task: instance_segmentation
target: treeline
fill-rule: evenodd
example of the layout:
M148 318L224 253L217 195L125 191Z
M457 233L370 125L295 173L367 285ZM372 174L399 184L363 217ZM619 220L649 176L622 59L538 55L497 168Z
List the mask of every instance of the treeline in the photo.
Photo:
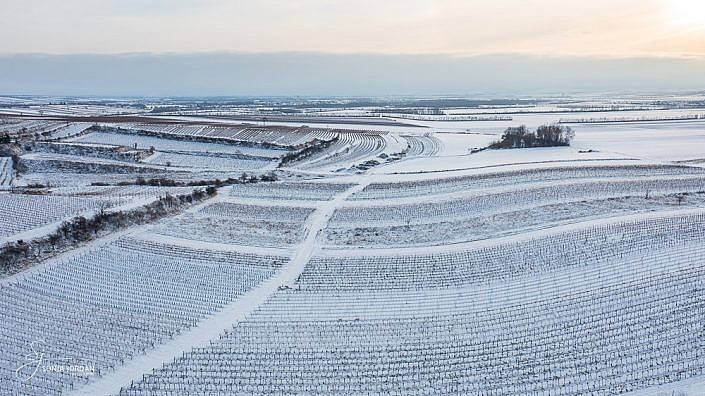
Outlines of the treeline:
M314 155L326 149L339 140L338 135L332 139L328 140L315 139L308 144L308 146L298 151L291 152L281 157L280 162L277 166L280 168L296 162L301 161Z
M238 178L218 179L220 178L203 180L181 181L164 177L146 178L142 176L137 176L134 181L127 180L118 182L113 185L120 186L128 186L132 185L145 186L174 187L185 187L212 186L219 187L237 184L242 184L262 182L273 182L278 180L277 176L273 171L259 176L253 174L251 175L244 173ZM92 182L90 186L110 186L110 183L100 182Z
M211 186L204 189L195 190L191 193L174 196L168 194L150 203L131 210L121 211L107 211L103 209L98 213L91 217L78 216L61 224L57 230L50 234L27 241L20 240L7 243L0 249L0 273L13 273L23 269L39 261L72 248L82 243L93 240L107 233L126 228L130 226L145 224L162 218L180 211L185 207L200 202L217 194L217 189Z
M535 131L531 131L524 125L517 127L510 127L505 130L500 140L493 143L488 147L493 149L516 148L547 147L564 146L569 146L571 141L574 137L574 131L569 127L556 124L539 126Z
M583 123L587 124L596 123L617 123L636 122L681 121L705 119L705 114L685 114L681 115L647 116L635 117L610 117L612 118L604 117L581 118L565 119L560 119L558 123Z
M420 121L511 121L513 117L506 115L495 115L491 114L485 115L430 115L408 114L397 114L392 117Z

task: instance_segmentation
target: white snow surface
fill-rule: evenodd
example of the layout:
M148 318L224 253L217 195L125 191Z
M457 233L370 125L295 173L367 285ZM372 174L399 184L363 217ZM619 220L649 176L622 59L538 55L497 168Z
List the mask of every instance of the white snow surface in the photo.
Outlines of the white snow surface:
M379 132L342 134L337 146L284 169L304 179L222 187L216 197L170 219L116 233L0 281L1 288L37 291L36 284L85 254L102 254L104 248L120 241L128 251L135 240L149 248L212 254L216 257L275 257L283 259L261 282L243 288L244 292L153 346L84 383L48 382L49 392L78 395L149 394L150 385L170 383L174 392L225 393L218 383L199 384L191 365L200 356L222 356L206 368L206 376L226 373L238 381L237 393L381 393L405 380L411 393L470 393L489 383L501 394L705 394L705 355L683 357L682 340L705 342L702 332L705 225L705 206L700 195L705 188L705 121L572 124L577 136L570 147L470 151L496 141L504 128L522 123L532 127L574 115L558 113L515 114L512 121L408 121L412 126L368 127ZM163 151L192 145L192 152L171 154L198 160L176 164L176 170L247 168L206 156L220 145L167 142L143 137L143 144L164 144ZM73 203L59 217L1 236L3 241L45 235L71 214L86 214L93 210ZM453 224L472 219L489 231L481 238L444 234L443 222ZM624 321L645 340L659 343L653 351L609 322L614 316L595 316L622 309L631 313ZM431 150L384 161L411 146L404 135L433 137ZM64 162L94 161L64 155L32 153L25 159ZM539 217L543 207L546 223L536 225L520 215L500 221L490 216L526 211ZM92 133L74 140L121 144L113 135ZM99 294L87 284L68 289L72 296ZM151 196L136 196L117 205L126 209L148 201ZM487 377L460 368L485 361ZM647 369L639 360L655 354L655 362L676 361ZM438 233L427 243L417 244L414 232ZM331 230L345 230L352 245L330 237ZM0 185L10 180L7 162L0 162ZM29 300L28 307L47 317L56 314ZM624 355L609 361L611 343L624 348ZM0 381L14 369L0 358ZM580 372L583 363L600 380L593 382ZM0 347L22 348L2 334ZM355 228L375 228L369 242ZM491 201L512 196L530 197L521 202ZM605 213L591 213L589 203L599 202ZM110 278L115 270L95 268L100 277ZM557 207L569 214L575 205L584 205L571 216L560 217ZM533 314L546 320L537 324L520 318ZM251 377L252 371L268 369L268 377ZM315 355L322 367L303 367ZM102 165L124 166L117 160L97 160ZM612 369L620 363L628 372L613 375ZM366 170L357 166L372 160L380 163ZM162 169L142 162L129 167ZM514 374L489 373L510 367ZM384 233L394 227L398 232L393 239ZM437 354L448 345L448 360ZM248 365L246 370L233 370L235 363ZM422 370L431 361L437 371ZM457 383L445 382L462 372ZM534 362L529 352L546 360ZM576 355L576 368L566 363ZM360 129L360 125L340 125L348 129ZM216 225L210 231L196 224ZM33 206L36 213L52 209ZM489 351L479 359L480 346ZM601 117L599 112L578 117ZM623 305L611 306L611 297ZM178 259L170 264L178 272ZM669 332L661 338L656 330Z

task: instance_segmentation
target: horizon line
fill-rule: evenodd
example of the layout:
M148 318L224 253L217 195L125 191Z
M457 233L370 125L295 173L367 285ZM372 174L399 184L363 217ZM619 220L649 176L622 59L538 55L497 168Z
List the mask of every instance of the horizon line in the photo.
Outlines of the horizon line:
M415 57L431 57L436 56L463 59L485 57L497 57L518 56L541 59L588 59L611 60L656 59L705 60L705 54L693 54L683 53L679 54L669 53L636 53L621 55L605 53L581 54L567 54L544 52L540 53L534 52L500 52L468 53L446 52L410 52L354 51L350 52L336 51L306 51L296 50L274 51L249 51L224 49L222 50L196 51L177 52L173 51L137 51L115 52L76 52L68 53L46 52L0 52L0 57L27 56L53 56L57 57L66 56L156 56L213 55L306 55L345 56Z

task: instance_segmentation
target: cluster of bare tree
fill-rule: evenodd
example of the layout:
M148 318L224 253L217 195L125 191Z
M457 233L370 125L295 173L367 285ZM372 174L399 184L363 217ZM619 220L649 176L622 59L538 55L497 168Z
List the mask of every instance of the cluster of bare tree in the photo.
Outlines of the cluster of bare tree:
M540 125L536 130L532 132L524 125L517 127L510 127L505 130L500 141L495 142L490 145L490 148L519 148L542 147L567 146L569 145L574 136L574 131L569 127L556 124Z

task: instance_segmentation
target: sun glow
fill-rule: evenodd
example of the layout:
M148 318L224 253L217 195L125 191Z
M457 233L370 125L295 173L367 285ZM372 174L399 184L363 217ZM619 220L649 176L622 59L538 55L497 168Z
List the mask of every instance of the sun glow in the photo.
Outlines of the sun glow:
M701 0L669 0L668 5L670 12L671 22L677 25L685 27L705 29L705 1Z

